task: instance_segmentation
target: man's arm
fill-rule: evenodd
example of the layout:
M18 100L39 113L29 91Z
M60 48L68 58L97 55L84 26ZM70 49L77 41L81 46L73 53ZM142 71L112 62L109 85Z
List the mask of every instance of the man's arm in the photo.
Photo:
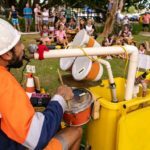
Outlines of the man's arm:
M43 113L37 112L34 115L30 126L29 131L26 138L25 143L24 141L23 145L29 148L30 149L40 149L45 147L50 140L56 133L59 128L63 115L63 110L65 107L64 99L59 95L55 95L52 99L52 100L48 105L46 109Z

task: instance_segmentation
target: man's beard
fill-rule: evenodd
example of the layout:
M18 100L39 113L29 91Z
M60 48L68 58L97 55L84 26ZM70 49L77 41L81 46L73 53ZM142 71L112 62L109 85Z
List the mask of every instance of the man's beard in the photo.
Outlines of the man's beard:
M16 56L15 52L13 52L13 56L11 60L9 61L8 68L19 68L23 66L23 59L21 58L20 60L20 58Z

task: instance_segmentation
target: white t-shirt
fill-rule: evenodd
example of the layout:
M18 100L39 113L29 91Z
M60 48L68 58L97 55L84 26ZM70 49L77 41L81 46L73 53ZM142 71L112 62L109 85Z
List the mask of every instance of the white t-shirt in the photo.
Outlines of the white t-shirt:
M47 10L46 12L42 12L42 16L44 21L48 21L49 17L49 12Z
M120 10L119 9L116 13L117 17L117 20L122 20L124 17Z
M92 24L91 26L87 26L86 24L86 30L87 32L91 32L92 30Z
M91 35L93 32L93 26L91 24L90 26L86 25L86 30L89 35Z
M145 54L145 50L140 50L139 48L139 54Z
M129 24L129 19L127 18L128 19L123 19L123 25Z

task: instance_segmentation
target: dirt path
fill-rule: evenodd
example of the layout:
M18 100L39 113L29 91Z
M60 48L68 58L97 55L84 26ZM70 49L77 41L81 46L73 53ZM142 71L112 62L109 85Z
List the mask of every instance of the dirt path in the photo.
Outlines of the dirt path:
M139 35L146 36L150 37L150 32L140 32Z

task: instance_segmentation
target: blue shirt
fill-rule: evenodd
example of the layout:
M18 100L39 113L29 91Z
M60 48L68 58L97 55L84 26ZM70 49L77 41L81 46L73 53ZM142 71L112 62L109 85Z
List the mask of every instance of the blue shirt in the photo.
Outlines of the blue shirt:
M27 7L23 9L24 18L30 19L31 17L32 19L32 9L31 8L27 8Z

